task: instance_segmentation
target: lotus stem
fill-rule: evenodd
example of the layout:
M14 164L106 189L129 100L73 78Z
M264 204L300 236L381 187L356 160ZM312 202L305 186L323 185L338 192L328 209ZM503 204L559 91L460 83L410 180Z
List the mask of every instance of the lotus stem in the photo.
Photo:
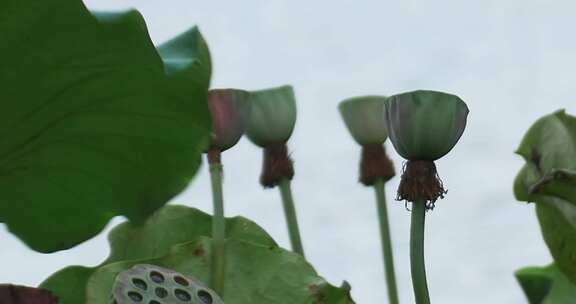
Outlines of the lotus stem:
M426 211L426 201L422 199L419 199L412 203L411 227L410 250L411 272L416 304L429 304L430 302L429 294L427 284L425 267L424 250L425 217Z
M397 304L399 303L394 264L391 238L387 210L385 194L385 184L384 179L380 178L375 182L374 186L376 197L380 227L382 251L384 260L385 272L389 301L390 304Z
M281 193L287 225L290 239L293 251L303 256L304 256L304 251L300 235L297 217L291 189L291 181L286 178L282 178L278 185Z
M223 167L220 160L220 150L210 150L208 154L212 189L214 214L212 222L212 287L222 298L223 296L225 279L225 235L226 231L224 213L224 208L222 184Z

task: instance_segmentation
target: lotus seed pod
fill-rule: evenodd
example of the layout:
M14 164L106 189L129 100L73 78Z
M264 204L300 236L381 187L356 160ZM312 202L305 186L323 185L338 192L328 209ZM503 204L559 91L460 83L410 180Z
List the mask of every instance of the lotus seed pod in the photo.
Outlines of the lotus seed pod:
M382 96L365 96L361 97L350 98L343 101L339 104L339 109L343 119L349 131L356 142L362 146L376 144L380 145L385 142L388 136L386 126L385 115L383 115L385 108L385 102L386 98Z
M386 119L388 134L397 152L404 158L408 160L419 160L434 161L446 155L456 144L464 131L469 110L466 104L457 96L441 92L420 90L391 96L386 101Z
M187 276L172 270L152 265L140 264L122 272L116 277L111 299L111 303L120 304L133 304L137 303L150 304L166 304L179 303L202 304L222 304L224 303L216 293L208 288L201 282L195 278Z
M251 92L249 93L250 113L247 124L246 133L249 139L255 144L261 147L265 147L273 144L284 143L289 139L294 129L296 118L296 106L294 92L292 86L284 86Z
M213 129L211 141L211 148L215 148L221 151L227 150L236 144L244 133L244 124L249 112L249 105L247 101L248 92L234 89L217 89L209 91L208 104L212 117L212 125Z

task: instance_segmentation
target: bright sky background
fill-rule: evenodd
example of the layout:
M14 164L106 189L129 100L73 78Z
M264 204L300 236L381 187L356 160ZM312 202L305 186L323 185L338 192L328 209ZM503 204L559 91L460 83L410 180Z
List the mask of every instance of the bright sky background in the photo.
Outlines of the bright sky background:
M92 9L124 9L135 6L146 18L152 39L160 43L195 24L199 25L210 46L214 62L213 86L257 89L284 84L294 84L298 100L299 114L296 130L289 144L297 172L293 187L307 255L320 274L336 285L347 279L353 285L353 296L359 304L387 303L373 192L357 183L359 149L347 133L337 110L338 101L348 97L369 94L392 94L415 89L432 89L455 93L467 102L471 111L466 131L456 148L438 163L439 172L450 192L427 217L426 255L432 302L446 304L526 303L512 272L523 266L548 264L551 259L541 238L533 207L514 201L511 182L523 162L513 152L527 129L537 118L563 107L575 114L573 87L576 80L576 42L573 38L575 5L573 1L466 1L460 0L416 1L350 0L346 1L260 0L226 1L158 0L91 0L86 3ZM267 230L285 247L289 246L278 190L264 190L257 184L262 153L244 139L236 148L224 154L226 211L228 215L242 215L253 219ZM0 226L0 282L36 285L53 272L69 264L95 265L106 257L108 250L104 234L68 252L46 255L32 252ZM403 203L391 201L398 183L397 177L387 187L401 303L413 303L408 256L409 215ZM208 177L204 166L190 188L174 201L210 211L211 199ZM389 144L389 151L399 169L403 164Z

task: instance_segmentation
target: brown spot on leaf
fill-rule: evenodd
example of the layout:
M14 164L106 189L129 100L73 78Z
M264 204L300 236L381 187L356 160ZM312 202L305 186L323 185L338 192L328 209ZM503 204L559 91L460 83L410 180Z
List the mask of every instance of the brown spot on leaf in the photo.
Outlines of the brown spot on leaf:
M205 251L203 247L199 247L194 250L193 254L198 257L203 257L205 255Z
M540 173L541 172L542 172L540 165L541 165L541 155L539 151L535 148L533 148L532 151L531 156L531 160L534 164Z
M319 286L315 284L311 284L308 288L311 294L314 299L314 303L320 303L326 299L326 295L320 290Z

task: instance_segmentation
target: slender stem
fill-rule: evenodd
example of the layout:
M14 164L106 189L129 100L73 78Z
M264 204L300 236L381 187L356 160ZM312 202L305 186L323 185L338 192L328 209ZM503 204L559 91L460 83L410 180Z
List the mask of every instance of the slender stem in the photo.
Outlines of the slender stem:
M416 304L429 304L430 301L426 278L424 254L424 244L425 220L426 206L424 200L418 200L412 204L412 215L410 247L411 271Z
M297 217L295 208L289 179L284 178L279 181L279 186L282 198L284 209L286 219L290 238L293 251L300 254L304 257L304 252L299 230Z
M383 254L389 301L390 304L397 304L399 303L394 264L393 257L391 236L390 235L390 230L387 212L385 193L385 181L381 178L376 181L374 185L376 196L379 219L381 236L381 242Z
M212 287L219 295L223 296L225 273L225 228L224 209L222 185L222 176L223 168L221 163L210 163L209 167L211 178L213 197L213 202L214 214L212 224L212 236L213 240L212 251Z

